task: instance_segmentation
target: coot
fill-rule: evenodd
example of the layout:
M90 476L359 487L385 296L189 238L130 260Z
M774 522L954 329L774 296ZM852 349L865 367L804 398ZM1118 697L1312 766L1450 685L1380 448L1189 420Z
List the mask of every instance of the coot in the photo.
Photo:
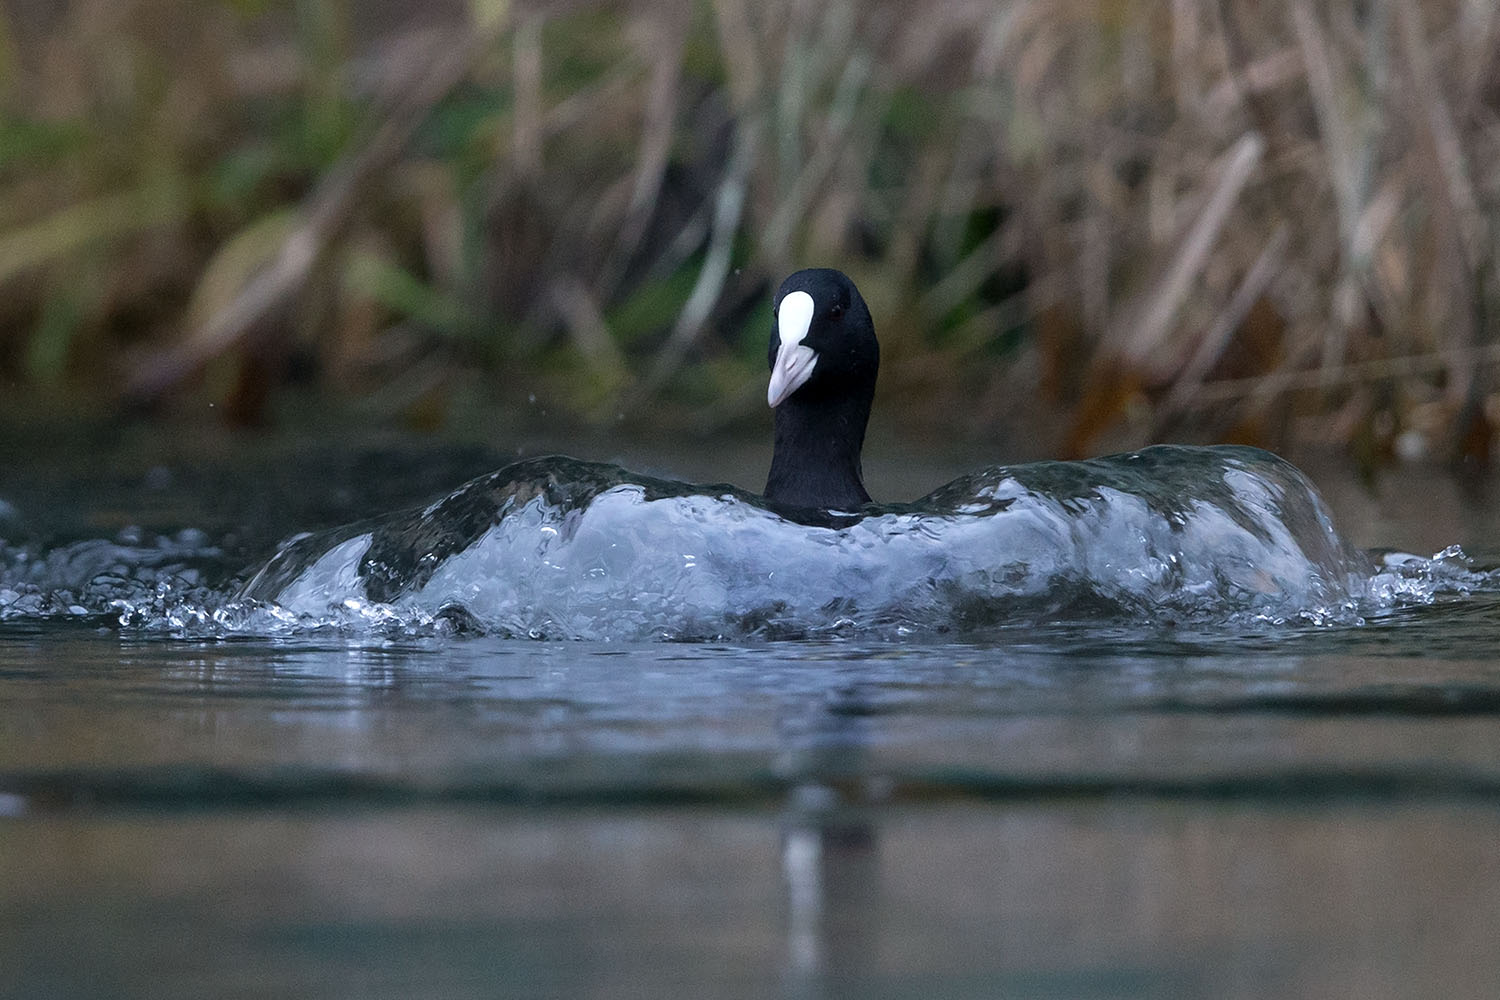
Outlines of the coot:
M764 496L774 504L787 507L849 510L871 501L862 481L861 451L878 372L879 351L869 310L853 282L839 270L818 268L798 271L783 281L774 299L774 323L769 349L771 373L767 400L774 409L774 453Z

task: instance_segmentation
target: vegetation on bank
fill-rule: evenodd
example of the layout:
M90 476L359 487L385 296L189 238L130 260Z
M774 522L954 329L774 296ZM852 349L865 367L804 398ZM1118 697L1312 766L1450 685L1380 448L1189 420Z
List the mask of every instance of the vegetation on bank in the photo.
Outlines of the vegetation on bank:
M812 263L843 267L868 295L883 340L882 403L913 422L983 436L1018 427L1043 436L1042 450L1075 454L1169 438L1342 443L1372 463L1393 449L1484 459L1496 418L1496 240L1500 233L1500 12L1486 4L1368 0L1197 3L937 0L933 3L698 0L658 3L348 0L79 0L7 8L0 33L0 397L89 399L169 408L210 399L234 422L261 421L291 383L361 400L373 415L435 426L475 394L512 407L538 396L583 421L653 418L707 431L761 416L770 288L783 273Z

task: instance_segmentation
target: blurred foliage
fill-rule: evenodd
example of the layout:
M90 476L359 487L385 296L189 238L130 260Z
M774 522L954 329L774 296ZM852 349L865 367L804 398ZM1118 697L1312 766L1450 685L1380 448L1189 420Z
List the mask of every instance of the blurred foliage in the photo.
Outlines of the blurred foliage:
M761 415L770 289L792 268L826 264L848 270L869 298L885 347L880 408L916 425L1027 443L1023 450L1080 453L1165 437L1339 443L1372 464L1395 450L1487 459L1494 418L1497 210L1500 206L1500 10L1452 0L1415 5L1378 0L1186 3L938 0L930 4L724 0L655 3L354 0L79 0L10 6L0 21L0 384L5 397L178 405L207 396L232 420L257 422L291 381L362 401L372 416L440 425L451 403L480 386L489 406L520 406L537 396L583 420L647 419L709 430Z

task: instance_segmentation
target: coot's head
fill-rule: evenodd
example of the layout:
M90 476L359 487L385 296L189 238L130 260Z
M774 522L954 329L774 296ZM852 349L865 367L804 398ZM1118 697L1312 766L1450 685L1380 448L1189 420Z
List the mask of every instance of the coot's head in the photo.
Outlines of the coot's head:
M849 277L834 269L807 269L787 277L775 296L773 329L768 354L771 371L767 401L775 410L775 449L765 495L770 500L787 506L829 509L849 509L870 501L862 482L860 455L879 365L879 351L868 307Z
M773 408L794 397L804 400L827 396L872 396L879 362L879 351L869 310L854 283L839 270L822 268L801 270L788 277L778 289L773 306L774 322L769 349L771 373L767 400Z

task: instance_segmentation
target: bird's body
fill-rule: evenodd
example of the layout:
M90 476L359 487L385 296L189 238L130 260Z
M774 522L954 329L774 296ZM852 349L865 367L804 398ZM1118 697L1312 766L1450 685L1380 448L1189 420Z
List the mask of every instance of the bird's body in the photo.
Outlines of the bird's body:
M871 501L862 481L861 452L878 370L879 351L869 310L849 277L831 268L798 271L784 281L775 298L775 324L768 353L772 371L767 400L774 409L775 439L772 463L764 495L770 502L789 507L849 510Z

